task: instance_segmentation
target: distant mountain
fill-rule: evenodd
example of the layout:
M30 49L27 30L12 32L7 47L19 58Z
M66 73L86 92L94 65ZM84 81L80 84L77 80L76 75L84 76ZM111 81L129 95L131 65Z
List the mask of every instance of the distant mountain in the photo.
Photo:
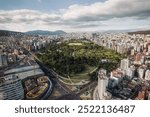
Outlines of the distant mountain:
M18 35L24 35L24 33L12 31L4 30L0 30L0 36L6 36L15 35L13 36Z
M101 33L125 33L138 31L135 29L123 29L125 30L121 29L119 30L111 30L101 31Z
M4 36L17 35L25 35L23 34L32 35L62 35L67 33L63 31L62 30L52 31L47 31L39 30L24 32L26 33L12 31L6 30L0 30L0 36Z
M67 33L61 30L53 31L48 31L38 30L34 30L36 31L31 31L25 32L25 34L32 35L62 35Z
M131 32L127 33L132 35L133 34L142 34L147 35L145 34L150 34L150 30L145 30L147 31L141 31Z

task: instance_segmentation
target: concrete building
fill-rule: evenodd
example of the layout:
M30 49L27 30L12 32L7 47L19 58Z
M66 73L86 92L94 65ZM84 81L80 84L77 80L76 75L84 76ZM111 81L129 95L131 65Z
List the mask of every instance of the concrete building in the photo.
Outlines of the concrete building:
M148 53L150 53L150 45L148 45Z
M121 59L121 64L120 68L125 71L128 69L129 65L129 60L127 59L123 59L122 61Z
M130 52L132 57L133 55L134 57L135 51L134 49L133 49L129 50L132 52Z
M13 75L8 75L10 76L6 76L2 78L0 78L0 99L3 100L20 100L24 98L24 91L21 80L17 77L19 76Z
M123 71L122 71L118 69L111 72L110 80L111 79L113 81L112 86L113 87L117 86L121 81L123 81L124 74Z
M141 57L141 64L144 64L145 60L145 56L143 54Z
M4 72L5 75L15 74L16 75L20 78L19 79L23 80L29 77L43 76L44 74L44 73L40 68L38 65L34 65L32 66L27 66L16 68L11 69Z
M144 77L144 69L143 68L139 68L138 71L138 77L141 79L145 78Z
M139 100L144 100L145 98L145 91L139 91L138 95L136 99Z
M0 67L5 66L9 65L8 64L7 60L7 56L4 54L0 54Z
M147 70L145 73L145 80L150 80L150 70Z
M24 90L22 84L22 80L32 77L44 76L44 72L40 69L38 65L34 65L36 66L28 66L17 68L12 69L5 71L4 75L5 75L4 77L0 78L0 99L7 100L19 100L24 99Z
M106 70L102 69L100 71L99 69L98 78L98 92L99 98L100 100L104 100L107 99L107 98L109 95L106 89L106 88L108 85L108 77L106 75Z
M141 63L141 54L139 53L137 53L135 59L135 64L140 65Z
M148 100L150 100L150 92L148 95Z
M126 71L126 77L130 79L132 79L134 75L135 69L133 68L128 68Z
M0 67L3 66L2 55L0 53Z

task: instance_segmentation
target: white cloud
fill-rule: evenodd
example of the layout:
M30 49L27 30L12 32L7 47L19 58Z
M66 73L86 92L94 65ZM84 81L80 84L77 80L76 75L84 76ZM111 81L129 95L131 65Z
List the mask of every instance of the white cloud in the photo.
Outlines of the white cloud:
M150 0L109 0L103 3L99 2L92 4L88 6L77 5L73 5L68 8L63 15L63 19L66 20L75 20L86 21L101 20L105 20L117 17L119 18L123 17L134 16L138 18L139 17L145 17L143 16L149 17L150 15Z
M12 30L24 31L34 29L45 29L50 30L61 29L69 31L82 30L86 31L87 30L101 30L105 29L114 28L113 29L122 27L123 28L133 28L150 26L149 20L150 16L150 0L109 0L105 2L99 2L89 5L72 5L66 9L60 10L55 13L46 13L38 11L25 9L8 11L2 10L0 10L0 24L1 28L5 27L6 28Z

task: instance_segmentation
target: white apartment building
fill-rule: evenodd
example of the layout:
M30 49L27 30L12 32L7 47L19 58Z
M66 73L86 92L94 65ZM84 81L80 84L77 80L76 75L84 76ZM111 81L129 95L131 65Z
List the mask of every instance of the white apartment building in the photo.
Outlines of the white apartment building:
M145 80L150 80L150 70L147 70L145 73Z
M145 78L144 77L144 69L143 68L139 68L138 71L138 77L141 79Z
M108 85L108 77L106 75L106 71L107 70L101 69L98 74L98 92L99 98L100 100L104 100L107 95L106 88Z
M124 59L120 61L122 62L121 63L120 68L125 71L128 69L129 65L129 60L128 59Z

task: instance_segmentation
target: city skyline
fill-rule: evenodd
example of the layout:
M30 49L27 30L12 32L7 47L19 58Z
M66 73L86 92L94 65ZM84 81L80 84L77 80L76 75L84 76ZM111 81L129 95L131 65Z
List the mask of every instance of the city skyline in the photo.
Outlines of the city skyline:
M47 30L51 31L58 30L63 30L67 32L72 32L95 31L116 30L120 30L143 29L149 29L150 25L150 1L146 0L140 1L142 0L91 0L62 0L61 1L55 0L29 0L18 0L20 1L14 0L10 1L6 0L0 0L0 29L7 30L19 31L23 32L31 30Z

